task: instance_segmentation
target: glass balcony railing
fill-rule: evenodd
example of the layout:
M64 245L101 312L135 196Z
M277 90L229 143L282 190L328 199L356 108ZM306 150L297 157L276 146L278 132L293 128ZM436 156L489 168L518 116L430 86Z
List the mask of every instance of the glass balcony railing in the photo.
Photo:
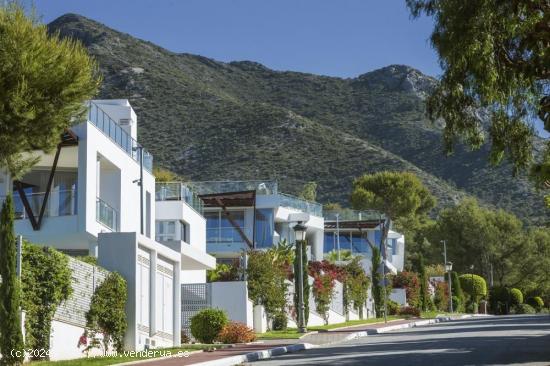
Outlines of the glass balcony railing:
M113 231L118 231L118 211L101 199L97 197L96 202L96 220Z
M137 162L139 163L141 156L139 155L143 154L143 166L147 171L152 172L153 166L153 156L146 150L134 139L117 123L105 112L96 104L92 102L88 102L88 120L105 134L120 147L131 157Z
M342 209L340 210L335 210L325 211L323 215L326 221L336 221L337 219L340 221L367 221L384 219L385 216L379 212L373 210L363 211L348 209Z
M188 204L199 213L202 215L203 213L203 202L194 191L187 186L187 185L180 182L160 182L156 184L156 201L184 201Z
M44 212L44 216L47 217L68 216L77 214L77 200L76 189L55 191L50 192ZM37 192L35 193L27 193L26 197L30 207L35 217L39 216L43 201L45 196L45 192ZM23 219L28 218L28 215L23 204L23 202L18 192L14 192L13 197L15 216L16 219ZM4 202L5 197L0 197L0 204Z
M309 201L288 194L280 193L278 194L279 200L279 206L284 207L293 208L310 214L315 216L322 217L323 215L323 208L321 204L315 202Z
M255 190L258 195L272 195L278 193L278 186L276 181L264 180L252 180L248 181L213 181L191 182L188 183L198 195L207 194L237 192Z

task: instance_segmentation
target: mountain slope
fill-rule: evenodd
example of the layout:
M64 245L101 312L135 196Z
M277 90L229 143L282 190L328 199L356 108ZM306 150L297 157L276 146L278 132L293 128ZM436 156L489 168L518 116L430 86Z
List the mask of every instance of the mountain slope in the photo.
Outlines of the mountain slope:
M513 211L528 222L543 222L545 214L541 194L535 192L526 180L513 178L508 164L493 168L487 165L487 149L471 152L460 146L452 157L444 156L441 145L441 130L425 119L423 99L436 81L407 66L394 65L349 79L322 76L293 72L279 72L250 61L223 63L199 56L173 53L150 43L113 30L87 18L68 13L49 24L49 30L80 39L99 62L104 81L100 98L129 98L138 115L140 140L155 156L156 162L194 180L275 178L279 180L283 190L296 194L304 182L313 180L319 182L319 199L323 202L336 201L347 203L353 177L383 169L415 171L438 197L441 206L454 202L466 193L474 195L487 203Z

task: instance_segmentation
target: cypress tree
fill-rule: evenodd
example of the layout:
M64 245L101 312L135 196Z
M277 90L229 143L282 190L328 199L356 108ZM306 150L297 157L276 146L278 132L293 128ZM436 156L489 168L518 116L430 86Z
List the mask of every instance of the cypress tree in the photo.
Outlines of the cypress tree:
M21 327L20 305L21 299L21 293L19 280L16 276L16 239L14 233L14 209L11 195L7 195L0 214L0 275L2 279L0 286L0 353L2 357L0 360L0 365L20 365L23 361L23 349L24 345ZM13 350L20 351L17 355Z
M382 277L380 272L381 260L380 250L376 246L372 246L372 253L373 251L371 262L372 266L371 270L372 284L372 294L374 301L374 305L375 309L376 317L382 317L383 298L382 293Z
M428 280L424 262L424 258L421 254L419 258L420 292L420 305L422 311L426 311L430 310L430 297L428 289Z

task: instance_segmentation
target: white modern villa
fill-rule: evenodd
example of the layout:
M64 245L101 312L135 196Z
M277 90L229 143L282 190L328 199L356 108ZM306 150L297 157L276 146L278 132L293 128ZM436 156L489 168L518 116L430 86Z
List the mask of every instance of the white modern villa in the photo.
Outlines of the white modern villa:
M323 241L324 221L322 213L322 205L280 192L276 181L257 181L224 181L190 182L189 184L204 202L204 214L207 226L206 240L208 253L216 257L219 263L232 262L241 258L244 252L251 249L265 249L284 241L290 244L295 242L293 227L299 222L303 223L307 228L307 238L309 245L309 256L311 260L323 260Z
M346 209L339 211L330 211L324 212L325 223L324 232L324 253L335 252L342 250L350 251L354 255L360 255L364 257L363 262L366 272L370 272L372 253L371 245L378 247L383 254L383 248L380 247L382 228L385 222L383 215L373 211L361 211ZM405 240L404 235L390 229L386 243L385 265L387 273L395 274L403 270L405 249Z
M57 150L51 154L36 153L39 162L21 179L14 180L5 172L0 175L0 196L13 192L16 210L16 233L34 243L51 246L72 255L91 255L97 257L98 264L108 270L118 272L126 279L128 287L126 348L139 351L145 348L176 346L180 344L181 316L181 283L186 281L197 282L204 281L204 273L215 266L215 259L205 252L206 223L199 209L187 200L155 200L157 190L152 172L153 157L137 142L137 117L128 100L116 100L93 100L88 103L87 120L73 127L61 136ZM177 237L169 237L165 234L172 227L171 223L186 223L185 234Z

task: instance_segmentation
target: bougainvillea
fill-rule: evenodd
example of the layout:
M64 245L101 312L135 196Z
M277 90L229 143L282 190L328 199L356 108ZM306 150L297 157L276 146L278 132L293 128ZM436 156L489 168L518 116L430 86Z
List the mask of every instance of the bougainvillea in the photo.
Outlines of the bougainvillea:
M335 285L335 281L338 280L344 283L345 273L342 268L335 265L325 260L318 262L310 262L309 267L309 275L314 278L313 287L313 293L316 305L316 310L323 318L326 324L328 324L328 315Z
M419 307L420 289L420 282L417 274L413 272L405 272L399 272L393 279L393 286L396 288L403 288L406 290L406 294L407 302L410 306L415 307Z

